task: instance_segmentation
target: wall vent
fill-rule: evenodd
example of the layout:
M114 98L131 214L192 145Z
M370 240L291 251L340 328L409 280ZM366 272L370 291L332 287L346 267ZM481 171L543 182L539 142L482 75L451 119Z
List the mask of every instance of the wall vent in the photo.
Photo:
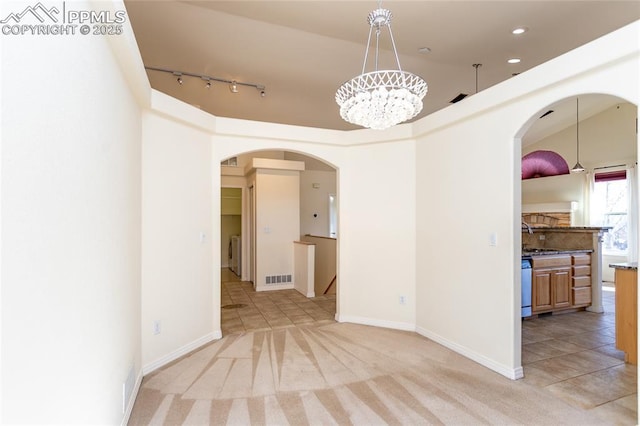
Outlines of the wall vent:
M462 100L468 96L467 94L461 93L454 98L449 102L453 104L456 103Z
M292 281L292 275L290 274L286 274L282 275L276 275L266 276L265 283L269 285L273 285L291 283Z

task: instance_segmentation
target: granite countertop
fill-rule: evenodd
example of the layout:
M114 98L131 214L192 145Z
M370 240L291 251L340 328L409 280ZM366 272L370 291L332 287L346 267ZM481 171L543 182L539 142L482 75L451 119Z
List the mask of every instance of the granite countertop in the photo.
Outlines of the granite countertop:
M617 269L637 270L638 264L637 262L625 262L621 263L613 263L608 266Z
M522 256L542 256L547 255L570 254L591 253L594 251L591 249L570 249L548 248L543 248L539 249L526 249L522 251Z
M556 226L552 227L540 226L535 226L535 224L530 226L533 232L538 231L600 231L602 230L607 231L613 228L611 227L606 227L584 226ZM523 232L527 232L527 228L523 228Z

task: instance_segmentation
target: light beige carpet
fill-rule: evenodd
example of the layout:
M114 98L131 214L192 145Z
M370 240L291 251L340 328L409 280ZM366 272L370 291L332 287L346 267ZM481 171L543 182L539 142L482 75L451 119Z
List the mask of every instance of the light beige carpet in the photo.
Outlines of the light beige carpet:
M149 375L143 381L129 424L202 425L261 425L352 424L356 425L401 424L411 425L434 424L468 425L485 424L515 425L604 424L610 423L593 412L571 406L536 387L520 381L512 381L414 333L350 324L331 324L293 327L276 330L250 332L225 337Z

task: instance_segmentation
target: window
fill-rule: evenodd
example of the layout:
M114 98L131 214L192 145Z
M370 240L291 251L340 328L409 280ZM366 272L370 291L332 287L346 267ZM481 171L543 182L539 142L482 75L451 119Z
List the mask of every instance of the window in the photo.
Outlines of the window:
M611 229L603 235L603 252L610 255L618 255L623 256L627 254L628 242L628 210L629 206L627 182L626 177L626 171L622 171L604 172L595 174L592 198L591 217L591 221L594 226L600 226L611 227Z
M221 162L221 165L224 166L238 166L237 161L237 157L230 157L230 158Z

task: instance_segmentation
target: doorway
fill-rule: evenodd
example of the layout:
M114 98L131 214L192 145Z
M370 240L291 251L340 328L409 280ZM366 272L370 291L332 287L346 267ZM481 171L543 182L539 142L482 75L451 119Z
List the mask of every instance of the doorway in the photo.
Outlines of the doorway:
M598 170L633 168L637 161L636 106L612 96L591 94L579 96L581 109L578 122L576 111L576 97L564 99L539 111L532 125L522 137L522 156L538 152L551 152L565 159L568 166L565 173L522 180L520 189L523 218L565 221L564 226L601 226L593 216L592 180ZM524 371L524 381L549 390L570 404L586 408L628 405L637 406L636 368L624 363L624 354L615 348L615 311L613 283L607 282L610 259L605 251L602 257L593 261L602 264L603 291L602 298L603 314L581 310L572 312L535 315L521 322L521 359ZM542 244L540 250L552 250L551 246L537 240L540 234L531 234L523 227L522 244ZM616 381L610 382L606 392L595 393L590 390L601 386L603 377L615 377ZM570 280L569 303L578 303L576 287ZM584 165L587 170L581 173L569 173L570 166L577 163ZM634 212L629 218L637 230L637 205ZM562 226L541 222L538 226Z
M221 273L221 326L223 335L246 331L314 324L328 321L333 322L336 315L337 284L337 246L339 210L337 184L337 170L323 161L304 154L284 151L256 151L237 155L231 165L225 160L221 166L221 193L228 187L233 186L242 190L242 273L237 277L223 267ZM276 270L277 266L292 261L294 240L322 246L316 250L316 282L327 281L310 298L295 290L290 278L294 278L293 269ZM296 167L302 164L302 170L292 172L264 171L265 179L260 169L251 168L255 158L260 160L255 164L274 164L297 163ZM289 231L282 245L272 245L273 235L295 222L295 230L293 234ZM284 225L279 224L277 217L290 217ZM333 246L333 251L324 252L326 245ZM286 199L282 199L282 191L287 191ZM291 213L290 208L296 209L295 215L291 217ZM265 263L274 271L275 275L265 267ZM295 206L290 203L293 198L297 200ZM285 160L271 163L267 160ZM293 181L296 189L290 189ZM321 239L321 244L317 243L314 239Z

